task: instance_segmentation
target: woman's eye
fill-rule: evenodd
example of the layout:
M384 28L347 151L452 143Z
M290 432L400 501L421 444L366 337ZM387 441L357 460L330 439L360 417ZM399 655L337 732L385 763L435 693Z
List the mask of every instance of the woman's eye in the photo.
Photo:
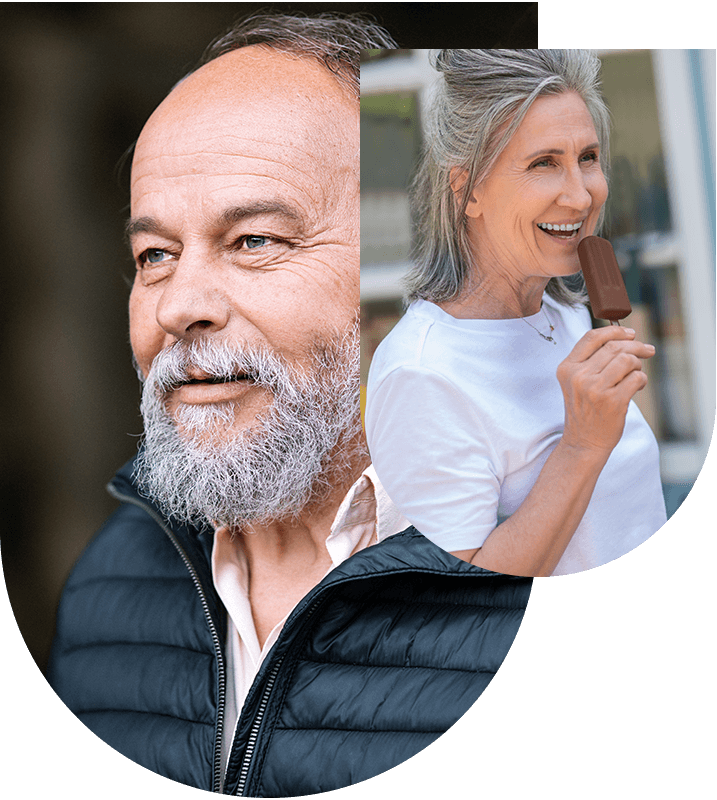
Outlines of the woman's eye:
M589 163L598 161L598 153L591 151L581 155L579 159L581 163ZM540 167L548 167L553 164L553 160L548 157L534 161L531 165L531 168Z

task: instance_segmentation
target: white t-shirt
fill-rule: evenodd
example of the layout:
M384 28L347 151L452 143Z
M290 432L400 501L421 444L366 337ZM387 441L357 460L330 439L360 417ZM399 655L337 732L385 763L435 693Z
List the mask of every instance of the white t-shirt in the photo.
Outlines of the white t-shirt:
M544 310L526 320L537 329L549 333L547 317L554 328L555 345L545 340L523 319L488 320L455 318L431 302L415 301L375 352L369 375L365 423L372 460L382 484L400 512L425 536L447 551L481 547L491 532L523 503L564 429L564 402L555 371L591 325L586 308L569 309L544 296ZM553 574L569 574L604 564L628 552L654 534L666 520L656 439L635 404L630 402L623 435L604 466L586 512Z

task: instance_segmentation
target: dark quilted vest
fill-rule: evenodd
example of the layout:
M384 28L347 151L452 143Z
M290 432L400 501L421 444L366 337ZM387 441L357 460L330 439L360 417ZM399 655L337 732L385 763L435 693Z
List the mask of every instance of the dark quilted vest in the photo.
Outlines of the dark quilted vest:
M351 557L333 571L296 606L249 692L237 727L224 792L256 797L286 797L332 790L369 778L406 760L436 739L475 702L503 661L518 630L530 593L531 580L499 575L459 562L411 528ZM213 590L209 561L211 533L167 526L155 510L138 497L130 481L131 463L114 479L111 491L125 501L84 552L64 590L51 662L50 681L64 702L94 733L128 758L173 780L211 791L218 789L218 743L225 679L223 654L227 616Z

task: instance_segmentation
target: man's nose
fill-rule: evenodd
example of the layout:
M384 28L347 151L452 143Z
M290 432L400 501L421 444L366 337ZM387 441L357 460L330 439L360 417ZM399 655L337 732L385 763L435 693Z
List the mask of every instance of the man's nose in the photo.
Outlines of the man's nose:
M219 271L205 255L193 252L186 248L178 259L176 269L165 282L156 309L156 318L159 325L168 333L178 339L184 339L210 332L222 330L228 323L231 311L228 297L222 287Z

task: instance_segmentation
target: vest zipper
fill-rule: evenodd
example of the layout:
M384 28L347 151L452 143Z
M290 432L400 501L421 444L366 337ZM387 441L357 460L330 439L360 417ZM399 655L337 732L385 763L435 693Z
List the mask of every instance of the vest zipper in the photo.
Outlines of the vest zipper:
M243 796L243 792L245 787L259 731L279 669L284 659L283 655L277 662L273 668L268 678L254 721L252 725L242 761L236 793L239 796Z
M242 796L245 788L259 733L279 671L285 657L283 654L273 667L268 675L259 706L251 728L242 760L235 796ZM310 606L303 617L303 624L307 622L324 598L319 596Z
M107 488L110 494L120 501L130 503L144 510L157 522L168 537L177 551L189 572L199 597L212 639L218 666L218 697L217 720L215 732L213 774L212 792L221 793L221 755L226 699L226 669L219 635L210 613L205 591L194 566L174 534L161 517L147 504L138 498L129 495L125 495L109 484Z

